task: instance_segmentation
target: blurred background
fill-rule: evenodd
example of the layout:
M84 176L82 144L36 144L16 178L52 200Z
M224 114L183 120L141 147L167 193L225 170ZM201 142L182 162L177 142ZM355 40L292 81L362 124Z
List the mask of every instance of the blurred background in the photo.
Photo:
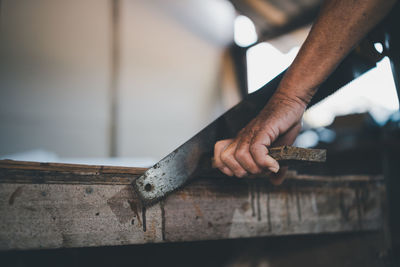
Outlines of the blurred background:
M152 165L188 139L250 92L255 91L290 65L306 36L322 2L318 0L285 1L241 0L76 0L72 1L50 0L0 0L1 34L0 65L0 158L23 160L134 166L139 167ZM296 143L309 148L317 144L322 132L325 139L334 138L330 131L308 131L310 129L324 129L333 122L335 116L356 113L367 113L377 125L383 125L392 113L398 109L398 102L388 59L384 58L377 67L309 110L305 116L305 130ZM376 50L382 49L382 44L376 43Z
M246 94L256 91L290 65L307 35L323 0L37 0L0 0L0 159L148 167L165 156L242 99ZM349 258L365 266L376 260L377 244L367 236L354 243L349 237L328 235L311 236L278 237L137 246L4 252L0 256L7 266L126 266L136 262L139 266L160 265L186 266L189 261L194 266L293 266L293 262L311 262L319 266L339 266ZM385 124L397 130L400 126L399 105L388 58L383 57L376 67L308 110L304 117L304 127L295 144L299 146L328 148L329 161L322 170L313 167L312 172L336 174L382 174L382 129ZM374 47L380 53L383 49L382 43L375 43ZM328 251L337 251L335 258ZM397 144L399 139L395 139L390 145Z

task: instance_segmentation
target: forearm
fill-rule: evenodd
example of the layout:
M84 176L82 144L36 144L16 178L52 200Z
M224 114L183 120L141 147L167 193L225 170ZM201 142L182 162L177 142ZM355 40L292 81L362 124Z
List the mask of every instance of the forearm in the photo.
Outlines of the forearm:
M336 67L352 49L390 10L397 0L357 0L353 1L345 0L326 0L322 7L320 13L313 26L307 38L294 61L284 76L280 84L276 94L276 99L280 96L286 97L301 104L305 108L315 93L319 85L333 72Z
M276 92L261 112L233 139L222 140L216 143L214 151L214 158L219 169L227 175L241 177L249 173L260 173L267 169L275 173L280 169L277 161L268 155L268 147L278 144L292 144L300 129L300 122L304 110L319 86L330 74L355 45L361 40L363 36L387 14L396 0L327 0L324 4L319 15L306 40L293 63L285 74ZM275 178L274 184L282 183L283 176L283 172Z

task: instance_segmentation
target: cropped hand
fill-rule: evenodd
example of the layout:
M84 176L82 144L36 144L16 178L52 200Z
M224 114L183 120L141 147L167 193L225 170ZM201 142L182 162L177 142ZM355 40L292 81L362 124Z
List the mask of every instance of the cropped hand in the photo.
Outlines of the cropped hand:
M268 147L283 145L291 145L294 141L300 130L301 126L301 119L305 109L306 105L302 100L279 93L275 93L268 103L258 115L244 128L239 133L234 139L227 139L219 141L215 144L214 153L215 165L225 174L231 176L243 177L249 174L257 174L269 171L276 175L271 175L271 182L278 185L282 182L285 170L280 171L280 167L277 161L268 155Z

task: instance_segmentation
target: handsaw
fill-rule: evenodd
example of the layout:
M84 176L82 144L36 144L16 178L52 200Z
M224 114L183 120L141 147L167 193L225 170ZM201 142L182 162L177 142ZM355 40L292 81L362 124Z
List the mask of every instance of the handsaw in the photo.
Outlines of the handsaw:
M158 201L175 190L179 188L195 176L199 171L200 166L204 166L199 163L205 159L211 160L215 143L219 140L235 137L238 132L250 122L260 111L264 107L275 91L285 72L285 71L258 90L246 96L242 101L219 117L214 121L149 169L140 177L133 182L133 186L144 205L150 205ZM370 60L357 50L353 50L342 62L331 75L320 87L311 104L311 105L329 95L372 68L376 66L376 62Z

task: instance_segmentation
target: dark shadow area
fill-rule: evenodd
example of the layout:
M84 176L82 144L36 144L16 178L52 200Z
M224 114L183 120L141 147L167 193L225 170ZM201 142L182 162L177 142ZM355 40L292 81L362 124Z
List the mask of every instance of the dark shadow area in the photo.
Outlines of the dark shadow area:
M335 234L277 237L257 238L211 241L137 245L112 247L59 249L49 250L0 252L1 266L39 266L43 267L50 266L94 266L98 267L105 266L216 266L325 266L383 266L386 255L383 249L381 233L371 232L369 233Z

